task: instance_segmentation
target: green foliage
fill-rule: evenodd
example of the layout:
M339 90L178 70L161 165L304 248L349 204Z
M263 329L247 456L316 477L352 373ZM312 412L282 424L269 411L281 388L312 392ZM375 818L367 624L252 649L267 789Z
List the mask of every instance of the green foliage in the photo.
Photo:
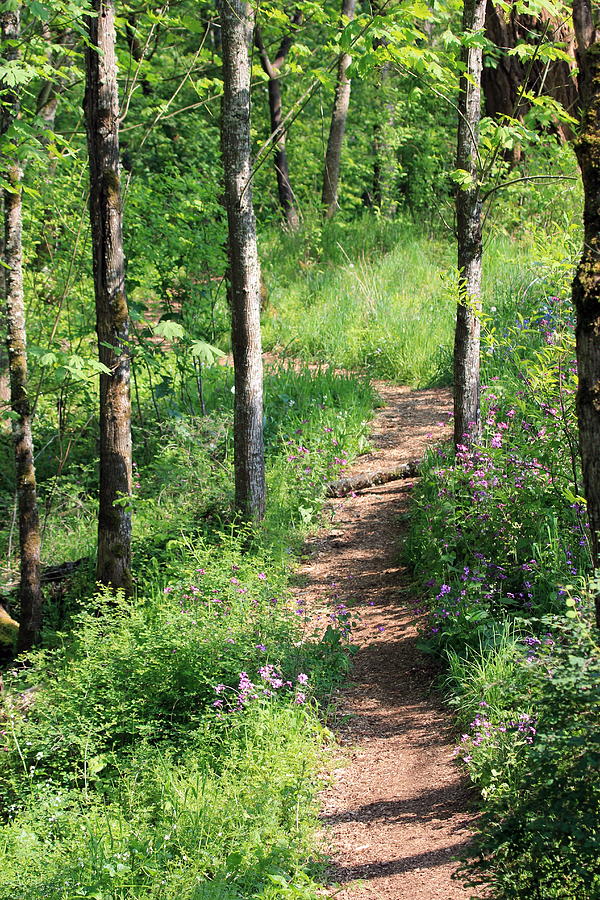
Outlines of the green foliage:
M270 305L263 322L265 344L307 360L328 362L373 376L418 386L450 383L451 377L456 280L453 271L453 249L449 240L427 236L417 225L405 219L391 221L367 215L353 223L331 222L319 231L319 243L314 242L312 227L296 235L269 233L263 239L264 272L270 292ZM495 309L492 319L510 315L532 289L539 290L540 270L528 243L500 237L491 241L487 249L484 288L486 307ZM545 252L550 252L547 238Z
M509 296L483 320L485 347L484 433L481 446L450 451L441 447L428 458L417 493L407 549L426 591L427 623L421 636L424 649L441 655L448 667L445 685L463 731L456 753L485 800L475 839L466 854L462 874L469 884L508 898L595 898L600 887L595 863L600 847L598 777L600 720L597 714L600 654L592 628L594 583L588 584L590 565L587 528L581 496L574 402L576 386L572 312L565 298L570 281L569 234L558 245L547 238L538 275L511 304Z
M449 382L456 285L451 240L438 236L440 222L452 224L455 109L461 43L484 45L489 58L501 55L482 35L460 35L456 3L431 9L420 1L359 10L354 22L339 22L339 2L300 1L302 20L280 73L291 181L302 224L296 235L281 231L264 74L256 63L253 81L253 188L268 299L262 316L267 343L283 362L267 369L265 418L270 502L264 526L254 531L242 527L232 511L232 372L221 357L229 345L218 111L222 87L219 31L213 2L182 0L170 7L120 5L117 18L123 196L134 410L134 491L133 496L135 599L95 593L97 382L104 369L97 361L87 209L86 147L81 117L87 3L20 3L23 34L19 59L0 66L1 104L18 88L22 111L4 137L1 149L24 165L24 269L30 377L45 564L84 559L68 585L48 586L43 649L7 678L1 714L2 765L1 898L253 900L315 900L320 895L313 801L325 735L316 708L348 668L349 609L313 634L305 608L291 606L287 585L296 547L320 519L324 489L365 446L374 396L364 379L321 367L301 370L289 357L422 386ZM461 758L489 800L490 824L473 877L487 880L490 856L499 861L494 878L508 896L586 896L598 888L584 870L596 851L594 745L581 743L584 731L595 736L593 647L582 623L589 600L579 581L587 565L572 412L572 351L562 302L539 314L539 298L565 294L578 233L571 225L580 197L543 177L576 175L573 153L550 136L558 121L569 121L553 100L524 93L525 119L483 122L481 189L492 192L495 238L486 251L486 340L488 433L475 470L448 456L431 458L423 480L410 546L420 574L440 582L424 644L447 655L450 687L467 735ZM318 204L338 54L351 50L352 97L342 158L339 214L324 226ZM0 549L3 559L2 598L13 600L18 568L11 436L0 433ZM271 1L257 11L267 47L277 47L289 32L289 10ZM563 60L564 50L547 41L513 48L519 59ZM568 787L564 808L579 831L565 827L558 782ZM44 107L49 98L57 101L56 118ZM482 559L470 559L476 540Z
M46 789L27 810L20 812L4 830L2 848L3 880L0 897L27 900L44 896L61 900L68 898L199 898L317 898L319 888L304 871L307 858L315 852L311 836L316 821L312 797L318 759L316 749L323 735L314 713L297 705L273 705L248 710L241 722L213 723L196 736L196 744L189 749L140 747L137 755L121 766L113 782L107 778L103 759L89 760L87 792Z
M80 595L59 599L67 618L52 607L46 623L46 648L31 655L30 665L7 673L0 714L4 763L0 777L4 822L0 830L1 898L54 898L245 898L315 900L319 894L314 797L323 763L320 747L328 738L318 718L318 707L348 668L349 611L340 611L335 619L313 624L303 605L295 604L288 590L295 545L318 517L324 484L365 446L366 423L375 398L365 381L324 370L312 372L279 367L266 373L267 448L271 511L263 528L254 531L238 524L231 513L231 369L216 367L208 371L206 397L210 412L204 417L176 417L139 435L133 504L138 595L128 600L105 591L90 597L89 572L73 587ZM56 553L65 539L63 531L47 548Z
M493 794L484 811L469 873L471 884L489 883L489 869L493 870L493 882L503 897L594 898L600 888L596 862L600 851L600 831L598 827L598 810L600 806L600 788L597 775L600 762L600 724L598 717L600 674L600 650L588 628L579 623L569 624L554 622L555 634L560 638L546 658L530 666L528 678L536 701L535 726L528 726L535 735L534 740L523 747L519 776L508 791L506 786Z

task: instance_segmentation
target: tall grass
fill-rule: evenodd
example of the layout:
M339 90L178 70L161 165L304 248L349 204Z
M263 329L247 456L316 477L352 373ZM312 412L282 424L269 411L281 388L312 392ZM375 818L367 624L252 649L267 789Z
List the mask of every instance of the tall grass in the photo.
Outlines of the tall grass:
M265 274L270 294L270 306L264 318L265 344L302 359L329 363L417 387L450 383L456 289L455 252L452 240L428 236L414 223L404 220L390 223L369 217L350 224L330 223L322 231L310 226L299 235L271 234L263 244ZM528 244L500 237L488 242L485 258L484 301L502 315L537 277Z

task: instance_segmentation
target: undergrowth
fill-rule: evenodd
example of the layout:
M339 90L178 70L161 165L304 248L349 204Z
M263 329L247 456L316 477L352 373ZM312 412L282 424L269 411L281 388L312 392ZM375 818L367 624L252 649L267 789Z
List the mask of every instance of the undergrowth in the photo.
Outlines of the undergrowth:
M461 874L471 886L490 888L496 897L593 900L600 895L597 861L600 854L600 706L600 650L593 622L593 598L598 588L590 579L590 554L578 456L575 407L576 375L572 312L569 302L570 260L561 256L550 268L541 266L535 287L517 299L512 318L491 315L484 319L486 386L483 393L483 437L479 447L437 448L425 460L413 507L407 550L423 591L427 614L421 637L422 647L446 662L445 688L463 734L456 749L457 759L481 791L484 809L477 821L477 833L465 857Z
M349 611L338 611L325 622L312 623L303 605L293 601L287 586L296 550L308 528L318 523L324 484L339 475L351 457L364 448L374 398L369 386L358 378L280 368L267 374L266 425L270 513L260 530L241 525L231 513L231 372L215 368L206 381L207 417L175 417L140 440L133 502L137 595L133 598L89 590L89 569L82 568L67 595L53 602L46 620L44 648L31 654L28 665L6 672L0 725L2 742L0 856L1 900L82 899L106 900L187 898L191 900L314 899L319 895L320 850L315 839L315 793L324 765L323 749L330 740L317 711L348 666ZM82 495L70 508L72 544L48 534L46 555L67 551L75 559L86 546L93 502Z

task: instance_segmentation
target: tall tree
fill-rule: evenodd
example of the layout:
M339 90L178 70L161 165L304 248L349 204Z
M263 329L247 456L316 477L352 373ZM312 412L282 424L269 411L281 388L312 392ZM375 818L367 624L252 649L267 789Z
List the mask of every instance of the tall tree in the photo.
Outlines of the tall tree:
M385 63L380 70L377 88L378 113L373 130L373 203L386 217L393 218L397 208L397 178L398 166L394 136L396 129L396 108L392 92L392 71L389 64Z
M32 415L28 384L27 349L22 264L22 171L18 156L4 159L3 170L7 185L4 191L4 214L3 279L4 297L10 379L10 402L14 414L13 427L18 505L20 555L20 625L18 643L18 650L28 650L38 641L41 629L42 603L40 558L41 546L32 429ZM1 12L0 26L5 59L12 62L18 59L20 37L20 13L18 7ZM17 88L2 90L2 134L6 132L19 113L20 99Z
M119 159L119 110L115 48L114 0L93 0L92 7L96 14L88 18L89 44L86 48L86 89L84 102L88 145L90 177L90 209L96 313L96 327L100 360L104 368L100 375L99 407L100 429L100 456L97 579L105 584L130 591L132 586L131 565L131 514L125 501L130 494L132 480L131 437L130 360L128 347L129 319L125 287L125 266L122 231L122 210Z
M573 0L573 19L576 33L581 105L581 124L575 148L581 170L584 193L584 239L583 250L573 283L573 300L576 311L576 351L578 367L577 407L584 490L590 526L593 561L597 570L600 566L600 282L600 29L597 24L597 5L587 0ZM596 595L596 620L600 629L600 594Z
M326 218L333 218L338 206L338 190L341 160L341 154L349 106L351 89L351 81L347 73L353 57L348 53L342 53L339 58L337 70L337 76L331 122L325 158L322 193L322 204ZM344 25L355 17L356 0L342 0L342 21Z
M2 335L0 342L0 417L10 409L10 383L8 351L3 337L7 334L6 325L6 283L4 266L0 266L0 331ZM0 189L0 237L0 260L5 261L5 249L4 224L5 220L4 207L4 192ZM5 418L0 418L0 431L10 433L10 421Z
M224 170L225 196L228 224L228 251L233 354L235 375L234 426L235 505L243 514L258 520L264 516L266 495L264 461L263 417L263 375L260 324L260 270L257 247L256 224L252 200L250 136L250 84L251 68L249 51L252 44L254 13L250 4L241 0L219 0L224 84L221 123L222 154Z
M282 114L281 69L292 45L295 31L303 16L297 10L291 17L292 30L284 36L274 57L271 61L260 28L256 25L254 33L256 45L259 51L262 68L268 77L268 93L271 133L274 139L275 153L275 167L277 180L279 201L287 226L292 230L299 228L299 218L290 181L286 144L286 132Z
M480 326L482 259L482 199L478 181L479 131L481 106L482 47L468 38L483 29L486 9L486 0L465 0L463 14L463 34L465 38L462 53L463 70L460 81L458 107L457 162L460 178L456 196L456 209L458 252L459 288L454 347L454 439L456 445L468 443L478 438L481 430L480 413Z

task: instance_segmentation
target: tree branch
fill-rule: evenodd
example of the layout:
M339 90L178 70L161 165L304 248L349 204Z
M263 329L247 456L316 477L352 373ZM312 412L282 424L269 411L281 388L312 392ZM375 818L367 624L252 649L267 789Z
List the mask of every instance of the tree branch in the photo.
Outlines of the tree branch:
M556 180L560 181L562 180L577 181L578 179L573 176L565 176L540 175L536 176L525 176L500 183L491 188L482 195L482 203L486 201L488 197L497 191L513 184L523 182L539 180L552 181Z

